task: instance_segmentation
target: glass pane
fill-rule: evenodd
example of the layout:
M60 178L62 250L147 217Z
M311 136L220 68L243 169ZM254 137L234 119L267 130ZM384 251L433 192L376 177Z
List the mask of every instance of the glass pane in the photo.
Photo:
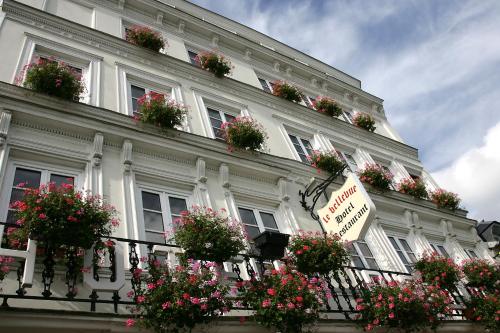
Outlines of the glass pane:
M377 264L375 259L369 258L365 258L368 265L370 269L379 269L379 268L378 264Z
M412 253L407 253L408 257L409 257L411 262L414 263L417 261L417 260L414 254Z
M364 268L365 266L362 261L358 256L352 256L352 260L353 264L355 267Z
M471 258L478 258L477 254L472 250L469 250L468 253Z
M57 185L55 186L60 186L63 184L69 184L74 185L74 177L64 176L65 175L52 174L50 177L50 182L53 182Z
M353 118L351 113L347 112L344 112L344 118L345 118L347 122L351 122L351 123L353 122Z
M294 145L299 145L299 143L297 137L296 137L293 135L289 135L289 137Z
M297 151L302 162L306 163L310 163L310 162L307 157L308 156L304 154L298 151Z
M189 59L190 57L190 62L193 64L198 65L198 62L196 61L197 53L196 53L192 51L188 51Z
M132 109L133 111L137 111L138 109L138 102L137 100L139 99L135 98L132 98Z
M357 242L358 246L360 249L362 253L365 257L373 257L373 255L366 243L361 242Z
M307 97L303 94L301 94L301 97L307 107L311 107L311 105Z
M451 258L450 257L448 253L444 247L439 245L438 244L438 248L440 249L442 255L447 258Z
M247 232L248 236L248 237L251 241L253 239L260 234L260 231L258 227L254 226L245 225L245 228Z
M401 260L405 266L408 265L409 265L409 263L405 256L404 256L403 252L399 251L397 251L397 253L399 256Z
M210 116L210 120L212 128L216 129L220 129L221 127L223 122L221 120L215 119L211 117Z
M158 243L165 243L166 241L163 235L164 234L159 233L149 232L146 231L146 241Z
M13 186L16 186L21 183L25 183L24 187L26 187L35 188L40 186L41 175L40 171L29 170L27 169L17 168L15 174L14 179Z
M145 89L134 85L131 85L131 94L133 98L138 98L142 97L145 93Z
M260 82L262 87L265 92L272 93L271 90L268 85L266 81L266 80L259 78L259 82Z
M10 203L12 203L16 201L18 201L22 199L24 195L24 191L23 189L19 189L13 188L11 194Z
M434 252L439 253L439 252L435 245L434 244L430 244Z
M207 108L207 109L209 116L209 117L217 119L222 121L221 115L220 115L219 111L214 110L210 108Z
M301 139L302 143L304 146L308 154L310 155L312 154L312 150L313 150L311 145L309 141L305 139Z
M241 208L239 208L239 213L243 223L256 226L258 225L256 219L252 210Z
M161 211L160 197L159 194L158 194L142 191L142 198L143 208L157 211Z
M152 212L148 211L143 211L144 215L144 221L145 229L159 231L163 232L164 230L163 224L162 215L161 213Z
M413 252L409 245L405 239L400 239L400 241L403 247L406 252Z
M13 224L15 224L17 220L16 211L14 210L9 210L7 216L7 218L6 223Z
M169 203L172 216L173 215L180 215L181 212L187 210L186 200L181 198L169 197Z
M226 114L226 113L224 114L226 121L226 122L230 122L234 120L236 117L230 114Z
M393 237L389 237L389 239L391 243L395 249L396 251L400 251L401 250L399 246Z
M269 213L267 213L261 212L260 215L261 218L264 226L266 228L274 229L278 229L278 227L275 220L273 215Z

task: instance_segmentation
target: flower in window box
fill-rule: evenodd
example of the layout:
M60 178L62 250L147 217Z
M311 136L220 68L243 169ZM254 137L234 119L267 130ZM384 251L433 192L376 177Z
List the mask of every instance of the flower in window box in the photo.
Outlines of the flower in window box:
M167 46L166 42L161 35L161 34L149 28L144 26L134 25L126 30L126 40L131 43L139 46L147 48L153 51L158 52L163 48Z
M460 199L459 198L457 194L450 192L447 191L443 189L437 189L436 191L430 192L430 197L432 201L436 204L438 208L444 208L452 210L455 210L459 208Z
M171 99L167 99L165 95L153 92L149 92L138 99L139 112L134 117L136 120L155 125L161 128L173 128L182 125L183 120L187 113L188 112L187 107Z
M471 287L483 289L488 290L492 292L496 289L500 289L500 265L497 263L491 263L486 260L482 259L471 259L465 261L462 265L462 270L467 280L467 285Z
M353 121L354 125L360 128L362 128L368 131L373 132L374 132L376 128L375 125L375 121L372 116L366 113L358 113L354 116Z
M468 319L483 325L486 329L485 332L500 332L500 291L483 293L481 292L471 290L472 294L470 300L465 303L467 307L464 311L464 313Z
M314 107L318 112L326 114L332 117L337 117L341 115L342 114L342 110L341 108L335 100L328 97L322 96L318 96L312 103Z
M364 169L358 171L358 176L361 181L369 184L375 188L383 191L385 190L389 190L392 182L393 176L390 172L386 170L381 166L375 163L376 164L365 164Z
M72 68L62 62L58 62L53 59L44 59L40 58L36 63L32 63L24 67L23 71L19 77L18 82L24 78L23 86L34 91L54 96L73 101L78 101L81 94L85 91L85 87L81 79L81 75Z
M61 247L70 248L90 249L102 237L110 236L113 228L119 224L116 218L117 211L110 205L103 202L98 196L88 195L78 191L70 184L63 184L57 187L53 182L36 188L25 188L22 200L14 202L11 206L16 209L17 223L20 227L9 234L9 239L17 239L19 243L23 243L29 238L36 240L41 245L56 250Z
M318 172L321 170L328 172L332 174L336 174L344 169L346 165L338 156L335 152L322 152L315 150L307 157L313 167L317 168Z
M223 132L223 137L229 145L229 149L232 150L235 148L239 149L255 151L264 148L265 141L267 136L262 126L250 117L244 116L239 116L229 122L226 122L222 124L221 128Z
M416 198L417 199L426 199L428 198L428 194L424 183L421 179L417 179L415 180L411 178L407 178L400 181L400 183L396 186L398 191L401 193L407 194L412 196Z
M224 212L218 212L206 207L201 207L195 206L189 211L185 211L181 213L181 218L174 222L174 236L176 244L182 247L185 251L182 255L183 260L192 259L196 259L221 263L226 261L235 256L240 252L245 249L245 245L243 241L243 231L241 223L234 219L227 217Z
M423 282L441 287L453 291L456 283L460 280L461 276L460 268L454 263L452 259L443 257L434 252L435 253L424 253L421 259L418 260L415 264L415 268L421 275Z
M201 68L202 68L211 72L218 78L222 78L226 75L228 75L231 73L232 67L230 60L223 55L218 53L214 51L205 51L199 53L196 57L196 61L200 64Z
M346 245L337 234L330 233L330 234L307 232L300 231L298 235L294 235L291 239L288 247L291 261L297 268L299 272L309 275L318 273L322 275L337 271L350 262L350 255L346 249Z
M300 103L302 100L302 94L299 89L292 85L284 81L283 81L277 80L279 81L275 81L272 83L273 91L273 95L283 98L289 101Z
M278 270L265 271L260 280L258 280L254 277L249 281L241 281L239 290L244 305L253 309L255 313L253 318L260 324L268 328L274 328L278 331L285 333L299 333L303 331L306 326L312 326L318 321L320 309L326 304L327 300L331 295L325 282L317 277L309 279L301 273L285 265Z
M222 282L216 271L212 269L213 265L209 264L202 265L191 260L186 265L178 266L171 268L160 265L156 262L149 262L148 274L140 283L139 288L129 293L136 304L132 309L136 319L131 318L126 321L126 326L130 327L135 325L149 329L155 332L170 333L191 332L196 325L203 324L209 324L230 310L232 305L227 296L229 292L229 286Z
M356 301L356 310L360 312L357 317L358 321L367 332L377 327L396 328L406 332L411 332L424 330L427 328L436 329L440 324L442 319L446 316L452 314L452 299L448 291L442 290L436 286L424 284L420 281L416 280L407 280L403 282L392 281L388 282L384 280L369 285L361 290L361 296Z

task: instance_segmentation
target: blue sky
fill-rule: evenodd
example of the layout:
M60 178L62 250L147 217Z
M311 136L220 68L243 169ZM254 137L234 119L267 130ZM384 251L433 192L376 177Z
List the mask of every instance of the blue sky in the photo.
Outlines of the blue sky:
M419 149L420 158L442 187L458 192L473 217L500 220L499 204L500 200L500 0L441 0L392 0L335 1L303 0L211 0L192 0L197 4L251 27L354 76L361 80L363 89L385 100L384 105L389 120L408 144Z

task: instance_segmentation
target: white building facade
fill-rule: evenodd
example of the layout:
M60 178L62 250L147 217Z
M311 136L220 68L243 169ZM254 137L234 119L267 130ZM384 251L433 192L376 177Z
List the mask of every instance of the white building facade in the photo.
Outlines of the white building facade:
M320 182L324 177L302 159L312 149L340 152L352 173L367 163L378 163L387 167L395 176L395 182L413 176L422 178L430 190L439 188L418 159L418 150L407 145L386 119L382 99L363 91L359 80L245 26L182 0L5 0L0 2L0 47L2 58L0 68L0 221L9 221L9 204L15 196L18 180L30 179L41 184L62 177L71 177L79 188L101 195L118 209L122 224L113 236L162 243L161 233L168 230L179 212L194 204L226 209L230 215L243 221L251 234L271 230L289 234L304 230L320 230L318 225L300 205L299 191L304 190L313 176ZM466 211L439 210L431 201L417 200L395 191L381 192L368 190L378 211L364 241L356 242L353 264L364 269L362 277L368 279L379 270L407 272L414 261L426 251L435 251L458 262L473 257L492 259L486 245L477 236L474 220L467 218ZM34 300L20 297L4 300L14 311L0 312L0 328L27 333L36 326L42 331L63 331L76 329L85 332L122 331L123 315L105 317L88 313L88 304L62 301ZM53 57L81 70L87 89L79 104L31 92L14 84L23 67L39 57ZM189 114L181 129L164 132L155 127L138 123L132 119L135 100L147 91L162 92L189 106ZM262 124L268 136L266 153L228 152L226 143L216 138L218 122L239 115L250 116ZM124 38L125 28L135 24L149 26L163 35L169 45L159 54L128 43ZM191 62L199 51L217 49L230 59L234 67L231 75L220 80ZM280 79L292 83L303 91L306 101L297 105L270 94L269 82ZM319 95L328 96L338 101L344 112L340 118L332 118L308 108L311 99ZM355 112L369 113L377 121L375 134L356 127L351 122ZM12 295L19 289L14 271L2 283L3 294ZM250 326L245 329L228 320L221 330L255 332L258 328ZM36 267L34 280L26 295L33 295L43 289ZM449 323L443 330L456 331L470 329L466 324ZM112 304L99 304L96 312L113 313ZM353 331L356 327L347 323L335 324L338 331ZM80 287L84 298L91 293L93 287L87 283ZM321 323L320 330L327 332L334 323ZM55 286L64 287L64 281L56 273ZM330 188L334 190L342 184L339 178ZM166 249L172 260L176 249ZM128 249L123 247L123 257L128 256ZM75 310L78 316L61 310ZM122 299L128 290L120 289Z

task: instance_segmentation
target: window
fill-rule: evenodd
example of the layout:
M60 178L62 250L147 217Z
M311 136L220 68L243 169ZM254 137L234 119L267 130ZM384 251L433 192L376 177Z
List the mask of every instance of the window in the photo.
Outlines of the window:
M226 122L230 122L236 118L237 117L229 113L225 113L225 112L208 107L207 106L207 110L212 130L213 134L216 139L223 139L223 132L221 128L222 123Z
M383 170L391 174L392 174L392 173L389 168L388 166L387 168L387 166L380 163L376 163L381 166ZM395 180L392 180L389 184L389 186L391 190L395 190L395 187L393 181Z
M302 162L307 163L309 163L308 156L311 155L313 150L311 144L309 140L290 134L289 133L289 137L294 147Z
M197 60L198 53L190 50L188 50L188 56L191 64L198 66L200 66L199 62Z
M466 252L468 256L472 259L474 259L479 258L477 254L476 254L474 250L470 249L466 249Z
M417 261L413 251L405 239L393 237L389 237L390 241L408 272L412 272L413 268L413 264Z
M273 214L268 212L257 210L259 209L253 209L238 207L240 218L243 224L250 240L259 235L262 232L266 231L270 231L279 232L277 224Z
M351 154L344 152L336 150L337 155L338 155L343 162L347 164L348 167L351 172L356 172L358 169L357 163L356 162Z
M352 113L347 111L343 111L342 116L346 122L351 123L351 125L354 121L353 122L353 117Z
M305 106L309 108L313 108L313 102L316 100L312 97L308 96L304 94L301 94L302 101Z
M22 200L25 188L38 188L40 185L52 182L57 186L59 186L64 183L74 185L75 181L75 175L68 175L57 172L46 170L28 169L30 168L16 167L10 195L9 205L6 222L9 223L16 223L16 217L15 210L10 208L10 205L16 201Z
M434 251L435 252L439 255L446 258L450 258L450 256L444 247L445 246L434 244L430 244Z
M357 241L352 244L353 246L350 251L351 253L351 258L353 263L355 267L372 269L376 270L380 269L368 245L365 241Z
M131 80L128 85L130 105L129 108L129 115L137 115L139 107L138 105L138 101L143 95L151 93L156 93L165 95L166 98L173 98L172 89L168 89L165 91L161 91L161 89L153 89L144 84Z
M146 236L146 241L161 243L167 242L164 236L166 232L172 229L173 223L177 218L180 218L182 211L187 210L187 206L186 199L181 197L162 192L158 192L143 190L141 191L144 227Z
M273 86L272 82L269 81L261 78L258 78L264 91L271 94L273 93Z

